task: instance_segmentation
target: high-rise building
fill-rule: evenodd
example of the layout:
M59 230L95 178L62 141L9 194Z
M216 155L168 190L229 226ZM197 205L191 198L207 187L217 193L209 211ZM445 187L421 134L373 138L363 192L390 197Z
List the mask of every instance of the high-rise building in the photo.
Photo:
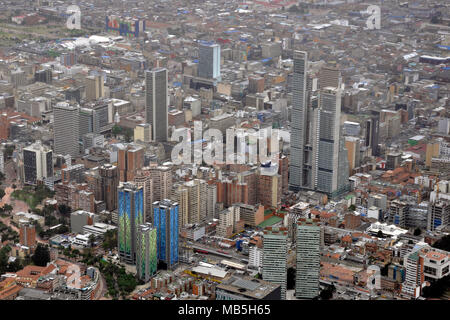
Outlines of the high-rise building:
M183 206L180 205L179 212L180 216L182 217L180 222L184 224L179 225L182 227L186 224L197 224L205 221L207 212L207 203L208 189L207 184L205 180L198 179L194 179L186 182L179 186L175 191L174 195L178 203L183 203ZM187 193L183 191L187 189Z
M373 157L374 156L378 156L379 154L378 148L379 126L379 121L380 115L378 111L372 111L372 113L371 118L366 121L365 142L365 146L371 148Z
M294 51L294 58L293 83L292 88L293 95L292 97L291 156L289 163L289 183L290 189L297 191L301 189L314 190L325 193L333 197L337 196L348 189L348 165L347 155L341 133L340 124L341 100L341 78L339 69L325 67L321 72L321 86L318 92L314 91L316 87L314 79L307 75L308 63L306 52Z
M349 167L349 175L352 175L352 170L359 166L360 164L360 139L356 137L348 136L350 137L345 137L345 145L347 152Z
M116 190L119 185L119 174L118 167L110 164L105 164L100 167L99 166L100 186L100 198L97 198L97 200L102 200L105 204L106 210L111 212L117 208L117 194Z
M298 191L305 186L311 187L312 181L312 164L305 165L308 161L308 157L312 156L311 147L305 151L305 136L307 133L307 95L307 77L308 57L307 52L294 51L294 65L292 83L292 105L291 138L291 156L289 170L289 185L292 190Z
M151 223L146 223L138 226L137 235L137 249L136 268L138 277L143 281L148 282L151 276L155 275L157 270L157 230L153 227Z
M100 132L98 115L97 116L96 110L88 108L80 108L79 117L79 137L82 138L85 134L92 133L98 133Z
M172 189L172 171L171 167L165 166L151 165L148 167L144 167L142 170L143 174L150 176L153 181L153 191L154 189L153 198L154 201L159 201L170 198L170 193Z
M54 132L54 150L55 154L66 155L68 154L73 157L77 157L79 154L79 107L75 105L71 105L66 102L59 102L53 107L54 123L53 134Z
M215 44L199 43L199 57L198 76L202 78L211 79L220 79L221 74L220 73L220 45Z
M344 142L341 136L340 122L341 104L340 90L333 87L322 88L319 94L319 134L318 153L317 158L318 164L317 168L316 189L332 196L334 196L348 190L348 167L345 173L339 170L339 166L345 163L348 165L347 153L344 146ZM346 175L347 179L339 179L339 173Z
M287 228L268 227L264 230L263 243L263 264L262 268L263 274L262 273L263 280L281 285L281 299L286 300L287 270L287 244L288 232Z
M124 183L118 187L118 248L120 260L130 264L135 264L136 260L136 238L138 226L145 223L143 189L142 187L138 187L131 183Z
M278 173L278 166L271 166L273 167L265 168L261 167L258 177L257 190L257 196L258 202L265 206L277 207L281 200L281 191L282 193L281 184L281 177Z
M431 203L428 207L428 211L427 228L428 230L433 231L439 227L447 227L450 223L450 202L445 200L441 200L439 201L435 201Z
M153 216L153 224L157 230L157 242L158 260L165 263L168 269L170 269L178 263L179 235L178 215L179 211L178 203L167 199L160 201L155 201L153 204L154 215Z
M132 181L136 175L138 170L142 168L144 164L144 150L142 147L132 144L126 145L121 145L118 150L118 163L120 179L121 182Z
M244 229L244 221L240 217L240 206L234 205L224 210L219 213L219 221L216 230L216 234L221 237L228 238L232 237L233 234L240 232Z
M145 76L146 104L146 123L150 124L152 129L152 137L155 142L163 142L168 141L168 71L164 68L154 68L156 69L146 71Z
M134 179L134 183L135 185L143 187L144 193L144 210L146 218L148 222L152 221L152 213L153 193L153 181L150 176L144 174L140 171L138 171L138 172Z
M321 236L320 219L299 218L297 224L297 250L296 287L295 294L297 299L311 299L319 295L319 283L320 261L320 246Z
M405 202L403 202L397 199L391 201L389 208L389 212L388 223L392 223L401 228L406 228L406 220L409 213L409 204Z
M36 244L36 232L35 225L32 224L27 222L28 223L22 223L20 226L19 242L20 244L29 248L34 248Z
M85 81L86 89L86 100L89 101L96 100L100 98L105 96L103 77L100 75L93 75L95 76L90 76L86 77L86 83Z
M38 141L33 144L23 149L23 175L25 184L33 185L37 185L38 181L42 181L51 180L53 177L53 152L47 147L43 145Z

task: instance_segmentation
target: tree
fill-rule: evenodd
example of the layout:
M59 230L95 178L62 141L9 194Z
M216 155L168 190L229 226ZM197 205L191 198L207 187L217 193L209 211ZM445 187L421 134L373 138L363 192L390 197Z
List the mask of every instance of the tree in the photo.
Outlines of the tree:
M384 235L382 231L380 229L377 233L377 237L380 238L384 238Z
M319 295L322 300L330 300L333 296L333 292L337 289L335 289L334 285L332 285L321 291Z
M49 248L39 243L36 248L34 255L32 256L32 260L35 265L40 266L46 266L49 261L50 263L50 257Z
M349 206L348 210L351 211L355 211L356 209L355 204L354 206L353 204Z
M92 248L94 246L95 242L95 236L92 234L90 234L88 238L90 247Z
M116 136L116 135L121 134L122 130L122 128L120 126L116 125L115 124L112 128L111 133L112 131L112 134Z
M415 229L413 234L415 235L413 236L420 236L422 232L420 228L417 228Z
M432 247L443 250L448 251L450 251L450 235L446 235L437 241L432 245Z
M68 206L64 204L62 204L58 206L58 211L63 215L69 215L67 214L71 213L72 209Z
M0 199L2 199L5 195L6 194L4 190L0 188Z

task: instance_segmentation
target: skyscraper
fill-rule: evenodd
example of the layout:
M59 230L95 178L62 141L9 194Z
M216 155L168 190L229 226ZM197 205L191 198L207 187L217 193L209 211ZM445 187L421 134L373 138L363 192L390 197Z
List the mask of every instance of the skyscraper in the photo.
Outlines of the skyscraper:
M166 68L156 68L155 69L146 71L145 75L146 97L146 123L150 124L152 129L152 137L154 141L159 142L168 141L168 73Z
M204 221L206 217L207 211L207 198L208 194L207 189L207 185L206 181L199 179L193 179L195 180L188 181L178 187L174 192L174 196L179 204L183 203L183 206L180 205L179 212L181 219L181 228L185 224L189 224L200 223Z
M287 228L268 227L264 230L263 243L263 275L262 273L263 280L281 285L281 299L286 300L287 270L287 244L288 232Z
M138 277L146 282L150 281L150 277L156 274L157 268L157 230L149 223L144 223L146 224L139 225L137 235L137 249L136 268Z
M66 155L68 154L73 157L77 157L79 154L79 107L75 105L71 105L66 102L59 102L53 107L54 123L54 153L62 155Z
M135 264L136 258L136 238L138 226L145 222L144 208L143 187L138 187L131 183L124 183L118 187L118 215L119 219L118 228L118 247L120 260L130 264Z
M307 52L295 51L294 57L293 83L292 88L293 96L292 100L293 106L291 128L291 155L289 171L289 185L291 190L298 191L302 189L319 191L335 197L348 189L348 160L344 142L342 138L340 124L341 100L341 77L340 72L337 68L324 67L321 71L319 80L320 86L319 91L314 91L316 86L312 78L307 75ZM346 176L342 171L347 170Z
M291 156L289 170L289 185L292 190L298 191L306 185L310 184L311 180L311 163L307 164L308 157L312 151L311 146L308 146L305 152L305 140L307 117L307 91L306 87L307 83L307 75L308 57L307 52L294 51L294 65L292 83L292 102L293 106L292 110L291 133Z
M28 223L22 223L20 226L20 238L19 243L24 246L31 248L34 248L36 244L36 232L35 225L32 224L27 222Z
M120 182L133 181L136 174L138 170L142 168L144 163L144 150L142 147L132 144L125 145L119 145L118 154L118 163L120 179Z
M199 43L199 57L198 76L202 78L213 79L220 79L220 45L215 44Z
M144 191L144 210L146 218L148 222L152 221L152 213L153 193L153 181L149 175L145 175L140 171L139 170L137 174L134 178L134 183L138 186L142 186Z
M100 190L101 197L96 200L100 200L104 202L106 207L106 210L111 211L116 210L118 201L117 198L117 193L116 191L119 184L119 172L118 167L110 164L104 164L99 168L100 184L101 192Z
M320 219L311 219L299 218L297 224L297 256L296 279L296 289L295 294L297 299L311 299L319 295L319 283L320 261L320 240L321 236Z
M154 212L153 219L153 224L157 230L157 243L158 259L166 264L168 269L172 268L172 266L178 263L178 250L179 242L178 238L179 234L178 219L178 203L167 199L160 201L153 202L153 208Z
M23 149L23 175L25 184L36 185L38 181L43 181L46 179L51 179L53 176L53 152L49 148L42 145L40 141L38 141L33 144Z

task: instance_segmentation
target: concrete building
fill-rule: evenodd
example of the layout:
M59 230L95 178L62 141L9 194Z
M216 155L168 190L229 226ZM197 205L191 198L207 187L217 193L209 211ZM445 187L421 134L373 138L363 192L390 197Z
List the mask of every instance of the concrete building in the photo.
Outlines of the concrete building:
M136 175L138 170L144 166L144 150L142 147L132 144L128 144L126 145L121 145L118 150L118 164L120 180L122 182L133 181Z
M263 243L263 264L262 269L263 273L262 276L264 280L281 286L281 299L286 300L287 270L287 242L288 232L286 228L275 228L269 227L264 230Z
M222 282L217 286L215 292L216 300L281 300L281 286L262 280L249 277L240 277L234 276Z
M53 152L47 147L41 144L41 141L38 141L33 144L23 149L23 170L24 184L35 185L40 181L44 181L53 178ZM50 189L53 189L52 185Z
M297 299L311 299L319 295L320 254L321 230L319 219L300 218L297 223L297 254L296 281L295 294Z
M87 101L91 101L99 99L105 96L105 94L103 78L101 75L96 75L94 76L90 76L86 77L85 85L86 95L86 99Z
M59 102L53 107L54 123L53 134L54 132L54 150L55 154L66 155L68 154L73 157L77 157L79 154L79 107L77 106L71 105L65 102Z
M146 123L150 124L152 129L152 137L155 142L163 142L168 141L168 71L164 68L155 68L155 69L146 71L145 76L146 104Z
M220 68L221 57L220 56L220 45L216 44L212 44L200 43L199 46L199 56L198 75L199 77L209 79L220 79L221 75Z
M19 241L20 244L29 248L34 248L36 245L36 230L35 225L27 222L26 223L22 223L20 226Z
M78 210L71 213L70 220L71 228L71 232L76 233L83 234L83 227L87 225L92 225L95 223L99 222L99 216L93 213L86 211L82 210Z
M146 123L144 124L139 124L135 127L134 132L134 142L136 142L140 141L146 143L147 143L151 142L152 134L152 128L150 124Z

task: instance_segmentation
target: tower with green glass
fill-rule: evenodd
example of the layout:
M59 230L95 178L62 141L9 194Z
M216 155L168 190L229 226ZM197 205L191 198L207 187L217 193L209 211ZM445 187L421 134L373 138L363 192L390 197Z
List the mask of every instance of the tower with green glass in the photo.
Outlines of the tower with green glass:
M137 241L137 245L136 268L138 277L143 281L148 282L151 276L155 275L157 270L157 230L153 227L151 223L146 223L138 226Z
M136 260L136 242L138 226L145 223L143 187L139 187L131 183L124 183L118 187L118 217L119 221L118 228L118 247L120 260L129 264L135 264Z

